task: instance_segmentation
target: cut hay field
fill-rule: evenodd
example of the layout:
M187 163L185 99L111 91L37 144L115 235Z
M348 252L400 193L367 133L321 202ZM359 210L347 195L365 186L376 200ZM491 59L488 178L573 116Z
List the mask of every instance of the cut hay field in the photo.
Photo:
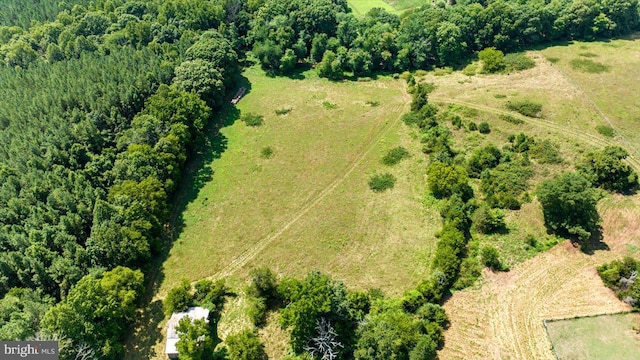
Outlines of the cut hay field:
M616 40L606 43L578 43L526 53L536 61L536 68L508 75L485 75L467 76L457 72L445 76L425 75L425 79L438 85L430 99L445 106L457 105L470 114L468 118L490 122L493 136L519 131L556 141L565 160L565 164L547 169L545 177L564 169L571 169L585 151L615 144L623 146L630 154L629 163L638 171L640 167L635 149L639 139L636 131L640 110L634 95L638 93L640 81L640 40ZM531 259L519 244L518 230L507 235L481 240L493 243L512 264L510 272L502 273L485 272L482 280L473 288L457 292L444 305L451 319L451 326L445 334L445 347L439 353L440 359L554 359L551 346L542 324L542 320L624 311L630 308L604 287L595 270L598 265L626 255L640 257L640 196L609 195L598 203L603 222L603 248L590 255L581 252L566 241ZM528 228L527 232L536 231L542 220L539 210L532 211L525 206L521 211L507 215L507 224L512 223L517 229ZM508 111L505 106L506 100L532 100L543 104L542 117L528 118ZM608 65L606 73L588 73L571 65L572 60L583 57ZM613 138L598 133L597 126L612 126L617 132ZM509 124L499 118L505 113L525 121L519 125ZM526 205L533 208L540 205L535 201Z
M559 360L628 360L637 359L640 352L640 333L636 330L640 328L640 315L636 313L609 315L547 322L548 331L552 341Z

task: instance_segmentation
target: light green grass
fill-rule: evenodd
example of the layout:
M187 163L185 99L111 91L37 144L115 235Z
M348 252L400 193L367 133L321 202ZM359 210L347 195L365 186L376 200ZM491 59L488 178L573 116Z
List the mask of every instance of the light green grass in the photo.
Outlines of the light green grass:
M593 103L589 108L597 108L605 117L598 116L596 125L611 126L623 137L622 142L634 156L640 156L640 132L637 131L640 120L640 104L637 100L638 88L640 81L640 58L637 54L640 50L640 39L619 39L606 42L594 42L586 43L576 42L567 46L552 47L541 51L546 58L553 57L560 59L555 65L583 91ZM584 72L582 68L574 68L572 61L586 53L584 47L588 47L588 54L597 55L597 62L608 67L607 72L597 73Z
M623 314L556 321L547 323L549 333L559 359L564 360L609 360L637 360L640 353L640 336L634 328L640 328L640 314Z
M353 288L380 288L389 294L399 294L412 287L427 275L435 242L434 231L441 225L436 210L424 210L421 201L424 190L424 156L420 152L420 144L411 138L399 117L408 107L408 99L401 80L384 79L368 82L348 82L334 83L313 77L302 80L266 77L258 68L251 68L244 73L251 83L251 89L238 105L240 111L264 115L264 126L249 127L239 120L221 131L226 138L227 148L219 158L206 165L212 169L213 175L183 212L184 228L163 266L164 281L159 292L160 296L184 278L195 280L214 275L225 269L236 259L266 239L271 239L266 247L237 269L238 277L254 267L269 266L278 274L301 276L314 269L329 273ZM382 193L372 193L367 183L370 176L383 169L392 172L397 179L394 189ZM378 161L388 150L398 146L406 147L413 156L389 170ZM276 116L275 110L284 107L293 109L287 116ZM268 146L273 149L273 155L266 160L260 150ZM367 106L366 100L380 99L377 107ZM335 108L325 109L324 102L336 104Z
M356 16L363 16L370 10L374 8L383 8L388 12L394 14L398 14L402 12L399 9L395 8L388 3L382 0L348 0L348 4L351 9Z

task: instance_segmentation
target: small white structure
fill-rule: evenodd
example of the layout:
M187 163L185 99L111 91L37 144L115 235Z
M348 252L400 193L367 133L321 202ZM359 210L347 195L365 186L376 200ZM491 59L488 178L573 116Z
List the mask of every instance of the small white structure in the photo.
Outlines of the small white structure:
M173 313L167 324L167 336L165 352L169 359L178 359L178 352L176 345L179 339L176 329L180 320L185 317L188 317L193 320L203 319L208 323L210 310L200 307L191 307L185 312Z

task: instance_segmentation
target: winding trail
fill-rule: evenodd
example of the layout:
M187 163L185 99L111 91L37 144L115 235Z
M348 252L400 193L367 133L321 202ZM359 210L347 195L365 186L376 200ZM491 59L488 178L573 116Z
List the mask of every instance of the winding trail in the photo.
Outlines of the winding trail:
M433 96L429 100L444 104L451 104L460 105L475 109L500 115L508 115L543 128L554 131L562 135L571 137L582 141L588 144L599 147L618 145L617 143L586 133L582 133L540 118L533 118L522 115L518 113L497 108L473 103L455 99L451 99ZM640 172L640 162L634 153L630 152L626 160L636 171Z

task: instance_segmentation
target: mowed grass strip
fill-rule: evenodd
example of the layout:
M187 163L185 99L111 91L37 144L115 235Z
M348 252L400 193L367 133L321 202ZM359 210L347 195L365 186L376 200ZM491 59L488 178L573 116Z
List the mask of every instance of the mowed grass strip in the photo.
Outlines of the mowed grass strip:
M221 130L228 147L219 158L206 165L212 169L213 176L200 190L196 199L187 205L183 214L184 229L174 244L163 267L164 280L158 295L162 296L183 278L195 280L215 275L268 238L270 243L243 260L236 275L242 276L251 267L270 266L279 274L301 276L314 268L329 273L354 288L378 287L389 293L399 294L412 287L427 275L435 242L434 232L440 225L436 210L426 211L421 203L425 189L423 156L416 141L410 138L408 128L399 120L409 101L401 80L383 79L370 82L350 82L332 83L308 73L305 80L266 77L258 68L251 68L244 73L251 83L251 90L238 105L241 113L264 115L264 125L250 128L241 120ZM390 149L402 145L415 155L391 169L398 182L394 189L381 194L370 191L367 180L373 174L384 169L379 159ZM290 107L291 111L286 117L275 115L275 109ZM272 148L272 156L265 158L261 153L266 146ZM323 102L335 103L338 107L331 109L323 108ZM365 103L373 98L380 104L373 108Z
M631 314L608 315L557 321L547 323L548 330L557 355L560 360L581 359L588 360L592 359L605 360L628 360L637 359L640 352L640 337L635 329L640 328L640 314L630 313Z

